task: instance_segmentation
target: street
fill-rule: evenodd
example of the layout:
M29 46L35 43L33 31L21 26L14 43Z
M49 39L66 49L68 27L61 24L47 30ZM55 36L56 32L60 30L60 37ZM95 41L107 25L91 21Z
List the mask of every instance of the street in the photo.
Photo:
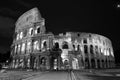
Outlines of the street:
M105 79L112 80L120 80L120 70L118 69L101 70L91 70L87 69L89 70L72 71L71 72L69 71L43 71L45 72L37 71L7 71L4 73L0 73L0 80L107 80Z

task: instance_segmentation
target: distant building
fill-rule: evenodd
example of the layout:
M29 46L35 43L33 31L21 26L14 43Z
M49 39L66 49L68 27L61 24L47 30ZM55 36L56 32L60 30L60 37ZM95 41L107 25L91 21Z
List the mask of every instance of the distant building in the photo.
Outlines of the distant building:
M89 33L77 32L67 32L64 34L62 33L58 35L55 35L51 33L46 33L45 23L45 19L41 17L41 13L40 15L38 8L34 8L26 12L21 16L20 16L15 25L16 26L14 36L13 42L11 46L11 55L13 58L13 59L9 67L11 68L20 69L38 69L42 70L43 69L47 70L60 69L58 70L67 69L78 69L97 68L110 68L114 67L115 60L114 58L112 45L111 41L107 38L101 35Z

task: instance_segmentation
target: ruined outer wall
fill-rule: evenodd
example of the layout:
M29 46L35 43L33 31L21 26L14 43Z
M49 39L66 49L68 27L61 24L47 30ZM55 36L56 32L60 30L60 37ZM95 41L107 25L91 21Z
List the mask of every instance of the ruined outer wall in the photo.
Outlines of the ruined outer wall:
M14 65L18 66L18 63L21 63L20 60L24 61L25 56L30 57L28 56L32 53L35 53L36 55L36 51L39 55L42 51L53 48L53 47L57 41L59 44L59 46L62 51L63 61L68 58L68 56L70 53L75 54L77 54L77 56L81 56L82 57L77 57L80 61L84 61L83 63L81 62L78 63L82 63L81 66L81 67L97 68L101 67L102 68L106 68L113 67L114 63L114 57L112 45L111 41L107 38L101 35L89 33L79 32L68 32L65 34L60 34L55 36L52 34L46 34L45 31L46 31L45 26L45 19L41 17L41 16L37 8L33 8L25 13L18 19L16 23L15 34L12 46L11 47L11 54L13 57L14 58L13 63ZM46 43L47 47L44 47L44 43ZM29 62L29 59L26 61ZM65 44L65 47L62 47L64 46ZM88 63L89 65L89 66L87 65ZM66 47L67 46L68 44L68 47ZM92 66L94 65L95 67ZM104 65L105 63L105 67ZM45 49L46 48L48 49Z
M113 49L111 41L106 37L101 35L91 33L77 32L67 32L64 34L62 33L56 36L55 37L54 41L53 41L54 43L58 42L60 46L61 50L62 49L63 53L63 55L67 55L70 53L68 52L73 52L73 53L77 52L83 56L84 65L86 63L86 59L88 60L90 64L89 66L92 66L92 61L95 61L96 67L97 68L99 64L99 67L103 67L101 66L107 67L105 68L109 67L113 67L114 65L115 60L114 59ZM63 46L65 42L68 44L68 48L66 49L61 48L63 47ZM66 56L65 58L67 60L68 60ZM66 51L66 54L64 54L65 53ZM104 65L105 63L105 66Z

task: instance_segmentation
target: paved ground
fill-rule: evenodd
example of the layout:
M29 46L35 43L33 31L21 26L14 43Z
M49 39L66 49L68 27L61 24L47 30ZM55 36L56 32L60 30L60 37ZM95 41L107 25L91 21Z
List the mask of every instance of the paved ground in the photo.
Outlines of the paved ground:
M120 80L120 69L114 69L110 70L109 69L105 70L88 70L74 71L70 73L66 71L57 71L59 72L53 71L48 72L50 71L43 72L39 71L35 72L37 71L8 71L5 73L0 73L0 80L107 80L105 79L112 80Z
M49 72L43 75L40 75L33 77L25 79L26 80L70 80L70 78L68 72L62 71L58 71L60 72Z
M7 71L3 73L0 73L0 80L20 80L24 79L35 76L40 75L46 73L44 72L40 72L26 71Z
M120 70L119 70L113 69L115 70L95 70L81 71L83 72L79 71L74 71L74 74L76 78L76 80L120 80Z

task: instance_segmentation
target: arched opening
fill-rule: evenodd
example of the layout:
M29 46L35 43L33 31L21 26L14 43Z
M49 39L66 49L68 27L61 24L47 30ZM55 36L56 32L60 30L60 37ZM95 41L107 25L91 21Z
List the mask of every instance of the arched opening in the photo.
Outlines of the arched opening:
M48 60L44 57L43 56L40 60L41 62L40 61L41 65L40 66L42 70L45 70L46 68L46 60Z
M93 49L93 45L90 45L90 52L93 56L94 52Z
M100 68L100 60L98 58L97 63L98 68Z
M40 33L40 27L37 28L37 33Z
M88 46L86 45L84 45L84 52L87 56L88 54Z
M47 49L47 41L45 40L43 40L41 44L41 49L42 51L46 51Z
M94 68L95 68L96 64L95 66L95 59L91 59L91 67Z
M51 57L50 62L50 69L53 70L57 69L57 59L53 57Z
M43 47L46 48L47 46L46 40L43 44Z
M64 60L63 65L64 63L64 67L65 71L67 69L69 69L69 61L68 60Z
M104 68L104 64L105 66L104 61L104 60L102 60L102 68Z
M64 41L62 47L62 49L68 49L69 47L68 46L68 42Z
M87 57L85 60L85 68L87 68L88 70L89 66L89 61Z
M107 69L108 67L108 61L107 60L105 61L106 65L105 63Z
M29 34L32 35L33 35L33 28L30 28L29 30Z
M72 63L72 68L75 69L79 69L78 59L77 58L73 58Z
M87 44L87 39L85 39L87 38L83 39L83 43L86 44Z
M59 49L59 43L57 41L54 46L54 48Z

